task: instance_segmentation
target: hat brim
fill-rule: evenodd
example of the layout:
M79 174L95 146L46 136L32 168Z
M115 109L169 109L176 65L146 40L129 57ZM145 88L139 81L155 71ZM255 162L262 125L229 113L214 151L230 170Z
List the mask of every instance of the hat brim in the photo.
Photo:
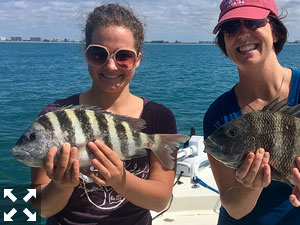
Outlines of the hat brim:
M244 6L242 7L234 8L226 13L220 18L218 23L214 29L212 34L216 34L223 23L233 19L263 19L267 17L269 15L270 11L271 10L255 7L248 6Z

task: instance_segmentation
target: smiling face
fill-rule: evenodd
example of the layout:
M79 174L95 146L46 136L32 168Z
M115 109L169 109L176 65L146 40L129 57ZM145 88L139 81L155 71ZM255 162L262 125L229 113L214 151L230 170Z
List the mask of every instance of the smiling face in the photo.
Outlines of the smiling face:
M230 59L240 68L250 65L256 65L264 62L269 59L270 56L276 56L275 51L273 45L278 39L273 34L270 23L267 23L265 26L257 28L256 30L251 30L246 27L243 20L241 20L241 25L239 30L236 34L232 35L227 35L225 32L224 36L226 48L227 53Z
M129 91L129 83L134 75L135 69L139 66L142 54L143 53L138 53L138 58L137 62L132 70L127 70L119 69L116 65L114 61L113 57L110 57L105 65L101 66L88 65L89 72L93 81L92 89L98 92L110 93L111 94L115 93L119 93L123 91ZM128 29L124 27L118 26L109 26L107 27L99 27L94 30L92 34L92 44L96 44L101 45L106 47L108 51L112 54L119 49L128 49L136 51L135 46L135 41L132 32Z

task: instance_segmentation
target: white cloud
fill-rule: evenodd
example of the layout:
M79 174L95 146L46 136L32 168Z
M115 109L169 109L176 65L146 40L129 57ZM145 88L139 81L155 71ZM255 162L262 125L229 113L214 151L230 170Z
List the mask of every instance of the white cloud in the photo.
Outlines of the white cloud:
M85 21L84 15L93 9L100 1L68 0L32 0L24 1L0 0L0 36L5 36L9 38L12 36L22 36L25 38L32 36L40 36L44 38L50 38L58 37L63 38L68 37L72 39L82 39L81 26ZM177 40L186 41L212 40L214 37L212 30L216 24L219 12L219 1L205 0L187 0L183 1L173 0L151 0L127 0L140 19L146 22L146 34L147 40L164 40L173 41ZM288 16L282 21L288 26L290 40L300 40L300 30L298 24L298 20L300 13L299 1L285 0L276 0L280 13L282 9L288 10Z

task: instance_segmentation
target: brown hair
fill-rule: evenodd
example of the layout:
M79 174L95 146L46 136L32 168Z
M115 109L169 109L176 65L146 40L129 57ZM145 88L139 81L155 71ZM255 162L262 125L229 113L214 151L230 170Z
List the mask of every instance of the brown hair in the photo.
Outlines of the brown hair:
M142 23L137 19L132 10L126 8L117 4L108 4L106 5L102 5L94 9L94 11L89 14L86 21L86 25L84 30L85 34L85 45L86 47L91 44L91 40L93 31L98 27L105 27L113 25L125 27L131 31L135 40L135 47L138 53L142 51L142 47L144 40L144 27Z
M273 34L278 38L278 41L273 45L275 50L275 53L278 54L280 53L284 45L287 40L287 36L288 32L287 29L281 20L272 13L270 13L268 17L272 30ZM220 29L215 39L215 41L216 45L220 48L225 55L228 56L226 49L226 47L224 37L224 32Z

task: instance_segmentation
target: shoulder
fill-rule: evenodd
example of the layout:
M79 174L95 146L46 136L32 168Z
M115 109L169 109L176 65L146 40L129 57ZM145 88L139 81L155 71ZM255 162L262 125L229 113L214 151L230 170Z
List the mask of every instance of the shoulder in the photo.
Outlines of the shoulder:
M288 96L290 104L288 105L294 105L299 103L300 101L300 70L298 70L292 69L292 78L290 87L289 98Z
M62 99L57 99L55 102L48 105L44 108L42 110L40 113L40 115L46 114L46 113L54 111L59 108L63 106L74 105L78 105L79 103L79 94L78 94Z
M295 82L299 83L300 79L300 70L292 69L292 81Z
M293 75L296 75L299 80L300 74L300 70L292 69Z
M224 93L217 98L209 107L206 113L203 120L203 124L204 138L208 137L212 132L225 123L231 120L235 117L235 114L238 114L240 110L239 106L238 106L236 97L234 92L234 88L232 88L232 89Z
M145 98L143 98L144 102L144 109L142 115L142 119L146 120L147 126L147 130L150 129L149 132L152 133L177 133L177 131L175 117L172 111L164 105L156 103Z
M170 116L174 116L172 111L168 108L162 104L159 104L149 100L145 98L144 99L144 110L146 113L150 113L155 115L156 113L157 117L159 115L167 116L166 115Z

